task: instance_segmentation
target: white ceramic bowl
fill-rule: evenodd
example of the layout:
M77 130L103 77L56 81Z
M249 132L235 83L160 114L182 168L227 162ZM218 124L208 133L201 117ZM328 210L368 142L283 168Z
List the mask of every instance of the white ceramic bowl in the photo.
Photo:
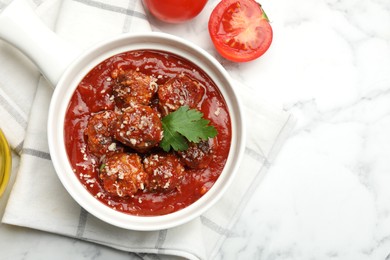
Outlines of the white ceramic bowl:
M0 37L7 40L24 51L38 66L50 81L56 85L49 112L48 129L48 139L51 157L58 176L64 186L71 196L87 211L98 218L106 222L119 227L135 230L156 230L170 228L187 222L200 215L218 201L232 181L244 151L245 135L243 117L239 102L235 93L233 84L228 74L220 64L205 51L191 43L175 36L161 33L150 33L121 35L101 43L82 53L72 61L73 54L65 57L57 52L66 47L66 53L77 53L63 44L58 45L60 49L53 52L54 58L50 60L42 59L42 55L49 55L45 53L37 54L37 52L47 51L39 42L26 45L20 42L19 36L12 40L5 32L4 34L0 24ZM225 167L217 181L209 191L198 200L187 207L176 212L160 216L135 216L119 212L106 206L91 195L82 185L72 170L66 152L64 140L64 118L71 96L79 83L88 72L98 64L110 57L120 53L139 49L150 49L171 52L188 60L204 70L216 84L224 97L231 117L232 133L231 147ZM13 5L19 15L25 6L22 0L15 0ZM18 18L10 10L6 19L0 15L0 23ZM25 11L21 19L28 20L31 15L29 11ZM54 41L58 40L44 29L40 34L50 34ZM37 27L42 26L32 17L33 21L27 23L35 23ZM18 22L17 27L23 30L23 25ZM54 65L58 67L53 70Z

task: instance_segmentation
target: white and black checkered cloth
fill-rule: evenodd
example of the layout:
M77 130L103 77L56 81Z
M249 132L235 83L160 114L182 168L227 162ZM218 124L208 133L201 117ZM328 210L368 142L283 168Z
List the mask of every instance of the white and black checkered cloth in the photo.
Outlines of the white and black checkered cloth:
M256 188L274 156L290 131L293 123L292 117L288 113L270 108L262 104L248 88L238 84L240 97L245 105L245 113L248 119L248 140L243 161L233 185L216 205L200 217L186 224L175 228L153 232L141 232L125 230L102 222L86 212L70 197L58 179L51 162L47 142L47 114L52 93L52 87L40 74L34 65L17 50L8 44L0 40L0 127L5 133L13 149L20 157L20 165L13 174L17 174L2 221L4 223L36 229L76 238L135 253L144 259L163 258L171 259L174 255L192 259L211 259L218 255L219 249L225 238L231 234L231 229L251 195ZM140 0L30 0L42 20L62 38L79 46L84 49L101 40L117 34L152 30ZM2 1L0 9L7 5Z

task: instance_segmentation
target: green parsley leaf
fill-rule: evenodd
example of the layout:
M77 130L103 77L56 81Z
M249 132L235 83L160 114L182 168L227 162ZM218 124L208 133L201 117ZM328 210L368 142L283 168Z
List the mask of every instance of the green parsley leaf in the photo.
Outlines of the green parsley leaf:
M195 109L191 109L187 106L182 106L177 110L169 114L162 119L162 123L164 135L163 139L160 143L160 147L167 152L172 148L176 151L181 150L185 150L188 148L188 144L187 140L191 142L198 143L202 140L206 140L215 137L218 133L214 126L209 125L210 121L203 118L203 114Z
M102 163L99 169L99 172L102 172L106 165L105 163Z

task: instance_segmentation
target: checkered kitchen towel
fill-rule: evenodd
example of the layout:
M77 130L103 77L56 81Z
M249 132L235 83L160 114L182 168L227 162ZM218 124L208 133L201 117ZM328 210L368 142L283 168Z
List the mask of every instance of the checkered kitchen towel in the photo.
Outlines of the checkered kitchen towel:
M240 96L245 106L245 113L248 119L248 140L243 161L239 169L239 173L232 186L214 207L198 218L184 225L171 229L152 232L140 232L121 229L102 222L86 212L70 197L55 174L50 158L47 142L46 124L48 107L53 90L50 85L24 56L7 43L0 41L0 59L2 63L0 71L0 126L6 134L13 149L21 158L16 180L9 199L3 219L3 223L37 229L80 239L135 253L145 259L152 258L158 254L160 258L170 258L177 256L193 259L211 259L218 255L218 250L253 192L291 129L293 122L292 117L285 112L269 108L254 98L254 94L246 87L237 85L240 89ZM151 30L140 0L30 0L32 5L43 21L61 37L85 49L92 44L117 34ZM5 7L7 3L1 2L0 9Z

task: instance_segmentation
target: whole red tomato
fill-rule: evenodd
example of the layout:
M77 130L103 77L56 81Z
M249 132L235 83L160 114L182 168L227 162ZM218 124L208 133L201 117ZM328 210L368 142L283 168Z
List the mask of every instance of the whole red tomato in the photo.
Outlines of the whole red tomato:
M150 12L153 15L157 18L165 22L172 23L180 23L191 19L198 15L202 10L207 2L207 0L143 0L144 5Z

